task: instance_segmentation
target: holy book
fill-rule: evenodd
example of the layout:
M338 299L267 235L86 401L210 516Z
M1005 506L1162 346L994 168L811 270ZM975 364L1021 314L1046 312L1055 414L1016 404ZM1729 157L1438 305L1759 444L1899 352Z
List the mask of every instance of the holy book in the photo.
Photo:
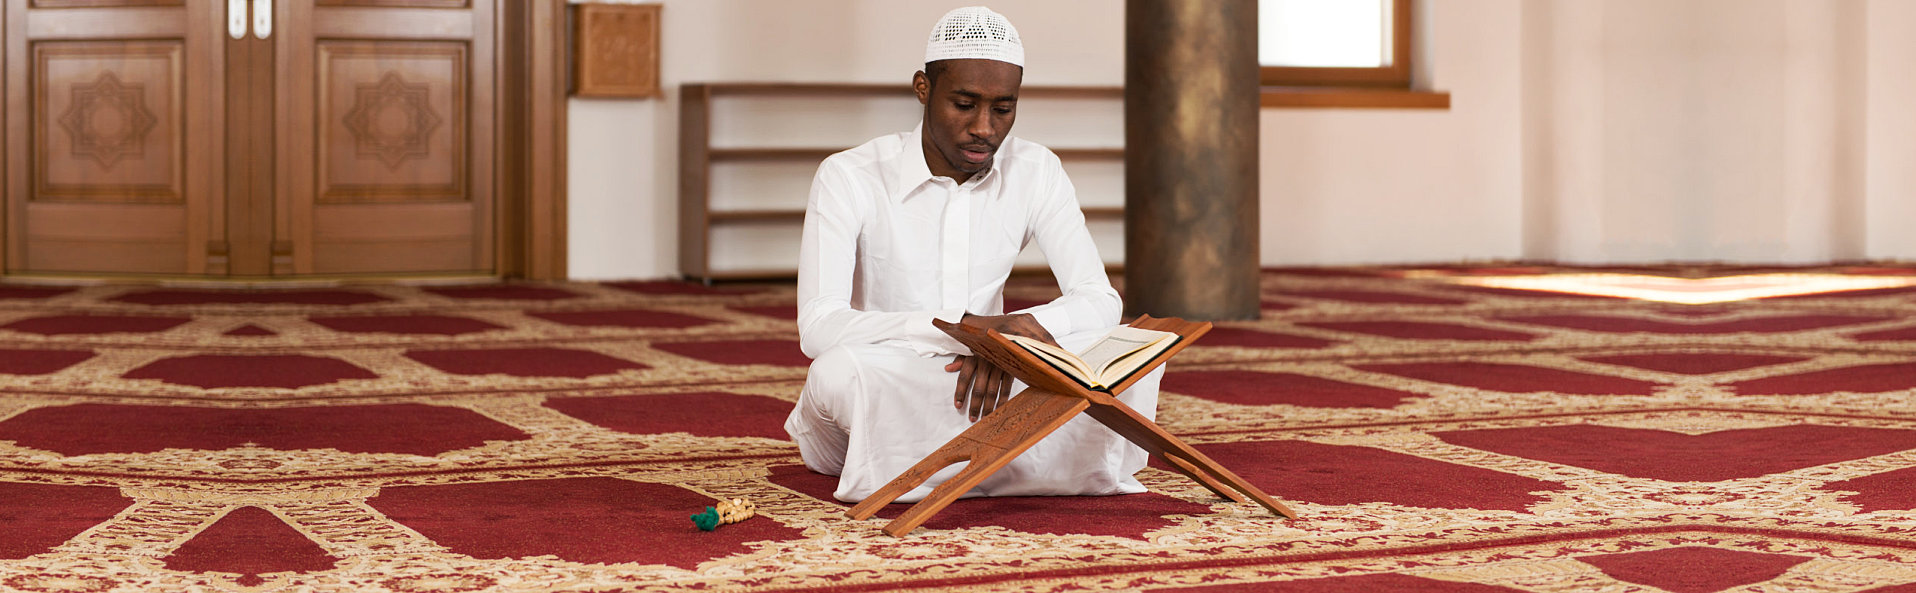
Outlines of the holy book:
M1121 382L1180 339L1176 333L1125 326L1118 326L1081 352L1073 353L1062 348L1033 338L1015 335L1005 336L1010 340L1089 389L1103 391Z

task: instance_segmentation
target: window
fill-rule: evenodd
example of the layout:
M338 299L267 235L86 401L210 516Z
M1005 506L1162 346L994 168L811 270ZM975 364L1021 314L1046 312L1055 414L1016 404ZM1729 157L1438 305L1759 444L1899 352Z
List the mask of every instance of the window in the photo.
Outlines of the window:
M1261 82L1266 85L1291 86L1353 86L1409 88L1409 47L1410 13L1408 0L1259 0L1259 59L1262 66Z
M1259 56L1265 106L1296 107L1417 107L1448 108L1448 93L1411 91L1412 0L1259 0Z

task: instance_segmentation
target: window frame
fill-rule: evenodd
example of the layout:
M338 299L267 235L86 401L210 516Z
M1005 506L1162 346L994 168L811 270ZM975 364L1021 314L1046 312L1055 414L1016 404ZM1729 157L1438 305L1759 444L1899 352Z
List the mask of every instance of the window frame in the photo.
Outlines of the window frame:
M1324 67L1260 66L1260 84L1265 86L1352 87L1409 89L1411 83L1412 13L1411 0L1390 0L1390 29L1387 33L1391 43L1390 65L1378 67Z
M1397 108L1446 110L1450 108L1450 93L1442 91L1412 89L1413 45L1412 0L1391 0L1391 63L1387 66L1370 68L1260 66L1261 107L1294 108Z

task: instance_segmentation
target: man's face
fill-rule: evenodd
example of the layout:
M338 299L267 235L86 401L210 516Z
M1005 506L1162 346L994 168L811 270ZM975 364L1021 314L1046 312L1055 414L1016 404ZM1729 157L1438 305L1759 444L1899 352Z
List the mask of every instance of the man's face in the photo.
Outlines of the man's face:
M936 62L935 77L919 71L914 77L914 88L920 101L925 107L923 144L928 167L934 175L947 176L961 183L988 167L1015 122L1017 101L1022 78L1022 68L1006 62L978 59L955 59Z

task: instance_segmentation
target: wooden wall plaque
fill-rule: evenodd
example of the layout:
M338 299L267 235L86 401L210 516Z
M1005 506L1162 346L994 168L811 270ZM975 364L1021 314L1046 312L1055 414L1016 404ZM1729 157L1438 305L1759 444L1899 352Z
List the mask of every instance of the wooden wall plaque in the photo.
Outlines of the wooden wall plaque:
M660 28L660 4L618 4L584 3L575 5L573 95L584 97L655 98L662 96L659 80Z

